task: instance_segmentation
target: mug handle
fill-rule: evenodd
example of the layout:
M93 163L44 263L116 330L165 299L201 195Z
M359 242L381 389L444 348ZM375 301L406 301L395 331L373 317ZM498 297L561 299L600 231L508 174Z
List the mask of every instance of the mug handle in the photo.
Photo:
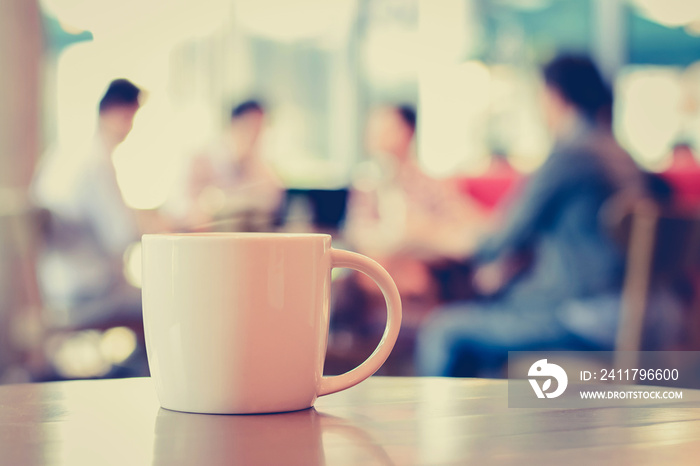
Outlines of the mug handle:
M359 254L342 250L331 249L331 268L349 268L363 273L375 281L383 294L387 305L387 324L382 337L376 349L362 364L346 373L336 376L324 376L321 380L318 396L328 395L351 387L361 382L369 377L379 369L389 356L397 339L402 320L402 306L398 290L393 280L386 270L374 260Z

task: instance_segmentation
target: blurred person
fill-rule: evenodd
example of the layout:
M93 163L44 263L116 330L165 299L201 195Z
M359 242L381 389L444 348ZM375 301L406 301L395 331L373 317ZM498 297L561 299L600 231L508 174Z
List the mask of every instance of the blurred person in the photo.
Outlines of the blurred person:
M401 105L375 108L369 115L366 130L366 143L371 159L359 169L354 181L347 212L345 237L351 248L372 257L385 267L395 280L403 301L404 311L401 340L393 358L398 360L401 353L413 354L413 331L440 300L440 281L433 265L449 258L461 257L469 251L482 227L484 217L482 211L460 195L452 181L435 179L423 172L415 159L414 144L416 125L416 112L411 106ZM351 274L336 285L331 323L335 334L370 339L377 336L375 331L383 326L384 301L375 284L360 274Z
M483 214L478 207L473 206L459 195L457 188L450 180L437 180L424 173L415 160L414 145L416 126L416 112L411 106L380 107L372 111L367 122L366 143L372 159L356 177L347 215L346 226L347 238L355 248L374 257L387 257L399 255L407 255L429 259L437 257L460 257L472 248L478 235L478 226ZM476 220L470 225L469 219Z
M69 154L59 151L40 165L33 183L33 191L38 204L49 210L51 219L47 240L47 246L40 260L39 280L45 300L55 313L57 323L74 326L88 324L122 314L140 317L140 294L137 289L127 284L123 272L124 264L123 257L128 247L140 239L140 231L136 215L124 202L117 180L112 158L113 152L128 136L133 126L134 118L140 106L141 89L126 79L118 79L111 82L99 103L97 130L87 150L78 154Z
M190 228L210 228L213 221L226 223L227 228L248 230L265 229L270 227L280 209L284 191L283 185L265 161L261 152L261 141L267 119L264 106L256 100L248 100L237 105L232 109L229 124L221 138L195 156L189 169L188 191L189 205L185 220L186 225Z
M599 222L599 213L607 200L622 194L632 200L647 197L646 180L632 160L615 142L610 129L613 94L590 59L577 56L559 56L543 68L544 81L543 106L546 122L554 138L552 153L544 164L525 184L506 212L505 221L473 255L473 260L480 265L474 280L481 290L494 297L478 303L456 303L434 313L418 336L417 370L424 375L463 376L498 376L509 351L569 349L612 349L619 306L619 297L625 256ZM508 273L508 259L529 250L530 267L515 278Z

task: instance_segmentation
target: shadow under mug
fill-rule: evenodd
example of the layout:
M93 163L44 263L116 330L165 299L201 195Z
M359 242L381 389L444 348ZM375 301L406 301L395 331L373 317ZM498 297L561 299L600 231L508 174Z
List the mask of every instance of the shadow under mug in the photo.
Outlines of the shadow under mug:
M331 236L317 234L232 233L144 235L142 242L142 290L145 334L150 371L162 408L197 413L237 414L293 411L312 407L317 397L352 387L377 371L388 357L398 336L401 320L401 303L397 287L386 271L373 260L358 254L331 248ZM383 292L387 305L387 326L378 347L366 361L356 368L339 376L322 376L328 336L331 270L334 266L355 269L371 277Z

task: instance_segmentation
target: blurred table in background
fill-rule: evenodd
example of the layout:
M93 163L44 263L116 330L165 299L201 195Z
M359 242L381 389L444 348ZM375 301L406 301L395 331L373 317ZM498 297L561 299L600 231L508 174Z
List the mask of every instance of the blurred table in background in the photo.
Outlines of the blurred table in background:
M330 464L486 464L697 464L697 453L700 449L700 390L684 390L684 400L664 401L662 407L573 409L569 410L507 408L507 380L374 377L350 390L319 399L313 409L284 414L231 416L186 414L160 409L150 379L61 382L0 387L0 463L16 465L53 464L88 464L113 465L274 464L297 465Z

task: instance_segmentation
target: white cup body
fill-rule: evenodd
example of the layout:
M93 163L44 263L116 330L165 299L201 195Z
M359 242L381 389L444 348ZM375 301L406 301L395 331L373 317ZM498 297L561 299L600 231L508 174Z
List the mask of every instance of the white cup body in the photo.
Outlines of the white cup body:
M331 238L327 235L298 235L254 233L219 233L221 234L147 235L143 236L143 305L145 333L150 370L162 407L172 410L201 413L257 413L290 411L311 407L319 392L328 335L331 258Z

